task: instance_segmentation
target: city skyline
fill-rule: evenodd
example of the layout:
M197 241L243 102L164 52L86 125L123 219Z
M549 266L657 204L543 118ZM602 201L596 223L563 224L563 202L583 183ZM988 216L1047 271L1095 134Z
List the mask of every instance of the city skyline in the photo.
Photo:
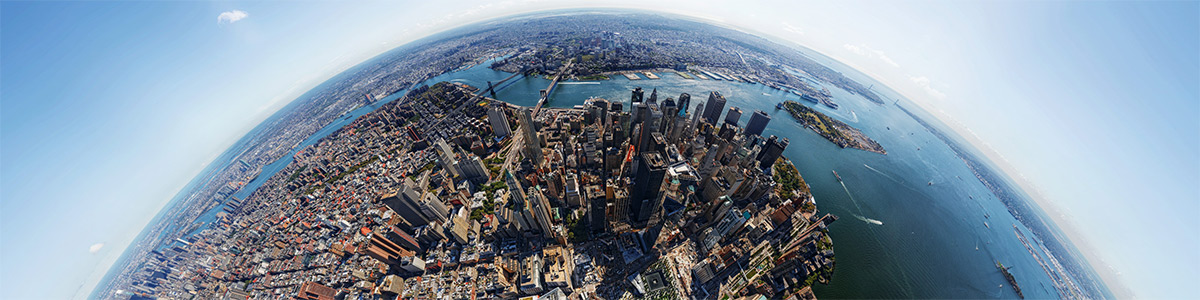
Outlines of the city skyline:
M53 298L84 296L137 234L180 188L246 132L296 97L342 70L408 41L464 23L547 9L587 7L579 3L461 3L445 9L417 3L387 4L380 8L354 3L342 8L325 2L300 5L205 3L7 3L3 4L3 118L3 296L21 298L36 294L32 279L56 277L81 284L69 294L52 294ZM1026 12L1014 4L896 5L878 2L749 5L739 7L705 2L685 10L667 2L641 6L620 2L612 6L647 9L699 18L804 45L858 69L887 84L951 126L1023 184L1054 219L1082 249L1101 274L1122 274L1109 286L1117 293L1123 283L1138 297L1186 296L1186 292L1169 289L1197 279L1197 234L1198 128L1197 119L1198 44L1196 3L1024 3L1036 8ZM1128 227L1112 221L1127 216L1157 216L1163 227ZM877 18L876 23L833 29L838 18ZM764 6L778 5L809 19L767 14ZM1144 243L1168 254L1161 257L1138 257ZM944 16L936 22L903 21L901 16ZM49 255L63 260L48 268L33 265ZM856 10L857 14L822 16L814 11L840 10ZM58 20L93 21L96 27L75 27ZM408 19L387 16L396 10L412 16ZM50 241L43 236L64 233L64 240ZM1130 207L1122 207L1130 199L1145 199ZM1001 29L989 27L989 23L1011 24ZM24 231L25 225L50 223ZM26 246L46 245L51 251ZM442 12L417 15L418 10ZM878 29L884 23L897 28Z

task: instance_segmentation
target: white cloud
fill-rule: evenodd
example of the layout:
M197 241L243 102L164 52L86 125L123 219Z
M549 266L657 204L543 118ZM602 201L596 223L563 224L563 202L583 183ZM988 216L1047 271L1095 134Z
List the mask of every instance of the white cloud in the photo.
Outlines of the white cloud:
M870 58L876 58L894 67L899 67L898 63L886 55L883 51L874 49L864 45L860 46L848 44L844 44L843 47L847 50L856 54Z
M939 99L945 99L946 95L942 92L936 89L931 86L931 80L924 76L910 76L909 79L928 94L933 97Z
M784 30L792 33L800 35L804 35L805 33L803 29L797 26L791 24L787 22L781 22L782 25Z
M91 245L88 250L89 253L94 254L98 253L105 245L104 243L96 243L98 244Z
M219 24L226 23L233 23L248 17L248 13L244 11L238 10L234 10L230 11L222 12L217 18Z

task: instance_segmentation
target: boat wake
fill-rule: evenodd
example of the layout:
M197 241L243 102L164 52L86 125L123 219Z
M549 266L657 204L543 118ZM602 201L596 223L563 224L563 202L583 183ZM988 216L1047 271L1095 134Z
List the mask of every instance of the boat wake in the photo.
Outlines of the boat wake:
M855 218L870 224L879 225L883 225L883 222L874 219L868 218L858 214L854 214ZM842 186L847 195L860 213L863 211L859 205L850 193L844 182L839 182Z
M864 167L874 172L883 176L896 183L900 183L902 182L898 179L884 172L874 168L864 163Z
M860 215L854 215L855 217L856 218L862 221L870 224L879 225L883 225L883 222L878 220L873 219L864 217Z

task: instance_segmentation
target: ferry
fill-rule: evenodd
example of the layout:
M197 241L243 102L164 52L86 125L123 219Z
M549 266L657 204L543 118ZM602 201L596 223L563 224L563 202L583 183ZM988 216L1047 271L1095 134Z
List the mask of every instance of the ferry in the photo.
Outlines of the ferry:
M837 170L831 170L834 175L835 175L836 179L840 182L842 182L842 179L839 174L835 171Z

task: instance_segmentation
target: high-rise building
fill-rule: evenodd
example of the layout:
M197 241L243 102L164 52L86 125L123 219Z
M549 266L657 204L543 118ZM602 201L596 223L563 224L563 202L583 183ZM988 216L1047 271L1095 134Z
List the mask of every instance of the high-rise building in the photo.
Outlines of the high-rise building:
M771 118L768 114L761 110L756 110L751 116L745 131L745 135L756 135L760 136L769 122L770 122Z
M666 98L661 107L663 117L661 121L660 128L660 132L669 133L672 128L674 128L678 113L678 109L676 101L673 98L669 97Z
M725 123L730 124L736 127L739 121L742 114L742 110L737 107L730 107L726 115Z
M450 177L456 178L461 176L461 172L457 167L457 159L452 147L446 143L444 139L439 138L434 144L436 152L438 152L438 162L442 168L448 172Z
M542 233L544 238L557 240L557 233L554 229L553 219L551 213L551 207L548 199L540 190L535 187L530 187L527 194L530 198L529 205L526 206L531 210Z
M686 93L682 93L677 100L678 111L680 115L686 114L686 112L690 106L690 94Z
M649 103L657 103L657 90L658 89L654 88L648 100Z
M523 134L524 150L526 156L535 166L541 164L542 160L542 153L539 140L536 129L536 125L533 121L531 114L531 110L526 108L527 109L522 109L520 117L521 125L521 130Z
M786 138L778 138L773 135L768 138L758 158L760 164L760 168L770 168L781 155L788 145L790 141Z
M400 246L411 251L420 252L422 249L420 245L414 237L394 226L388 226L388 230L384 233L387 239Z
M449 208L443 203L444 202L431 192L425 192L423 198L423 200L420 204L421 211L431 220L436 220L444 223L448 222Z
M469 158L459 160L456 166L462 173L461 175L466 179L470 180L474 183L484 183L491 180L491 176L485 165L479 157L468 153Z
M429 224L431 219L421 211L420 195L410 186L414 184L406 177L398 193L391 193L383 196L381 201L398 215L412 226L421 226Z
M667 162L659 153L653 152L647 152L641 154L630 194L631 206L629 210L630 214L630 219L639 222L643 222L649 219L661 206L661 198L659 194L664 182L667 169Z
M448 236L451 237L460 244L466 244L468 241L468 230L469 226L468 224L469 220L465 215L465 210L461 213L458 213L453 216L447 226Z
M706 104L703 117L709 124L716 124L726 104L726 99L717 91L711 92Z
M413 255L413 252L405 249L399 245L385 238L379 234L373 234L370 238L366 248L364 250L367 255L379 261L389 265L395 265L399 263L399 259L404 256L409 256Z
M644 93L643 89L640 87L636 87L632 92L631 99L630 103L639 103L643 101L643 97Z
M703 118L704 113L706 110L705 103L699 103L693 114L691 124L689 129L693 131L697 129L699 124L699 120Z
M511 130L502 104L497 103L492 105L488 111L488 117L493 133L498 136L507 136L511 134Z

